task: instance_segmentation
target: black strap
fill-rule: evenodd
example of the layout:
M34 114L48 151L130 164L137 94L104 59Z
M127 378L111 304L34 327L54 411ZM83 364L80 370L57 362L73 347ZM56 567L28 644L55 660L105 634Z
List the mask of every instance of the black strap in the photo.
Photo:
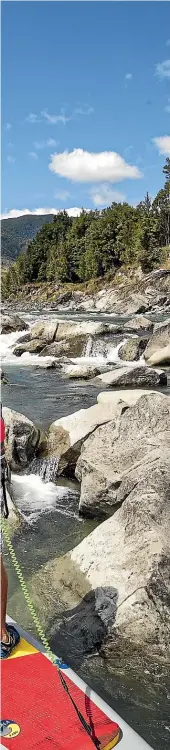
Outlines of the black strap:
M100 742L97 737L95 737L90 726L87 723L85 719L78 708L72 696L69 691L69 689L65 680L60 670L59 669L59 674L60 680L64 689L67 693L70 699L80 721L85 731L86 731L90 738L93 744L97 749L98 750L100 750Z
M9 511L7 501L6 491L5 480L4 476L2 476L1 479L1 483L3 491L4 510L4 518L7 519L9 515Z

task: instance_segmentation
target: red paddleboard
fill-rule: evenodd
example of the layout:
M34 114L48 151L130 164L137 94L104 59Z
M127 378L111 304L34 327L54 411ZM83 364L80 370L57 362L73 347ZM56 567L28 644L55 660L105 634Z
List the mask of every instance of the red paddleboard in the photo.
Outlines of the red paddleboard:
M98 741L98 750L111 750L118 745L122 735L118 724L110 719L89 697L90 691L88 687L84 692L79 685L74 683L70 677L71 671L66 667L62 673L70 692L80 712L91 729L91 738L86 732L75 710L67 693L61 684L57 669L45 655L22 637L20 643L9 659L2 661L2 673L1 746L9 750L92 750L95 746L92 740Z

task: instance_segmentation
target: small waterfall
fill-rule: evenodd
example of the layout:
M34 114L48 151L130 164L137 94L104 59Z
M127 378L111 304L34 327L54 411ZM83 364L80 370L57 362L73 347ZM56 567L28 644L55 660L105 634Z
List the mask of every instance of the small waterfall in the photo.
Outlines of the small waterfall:
M117 350L117 347L124 343L123 340L123 334L115 334L109 333L104 335L98 336L89 336L85 349L83 357L87 359L89 357L101 359L101 358L107 360L109 356L114 349Z
M93 346L93 337L91 336L89 336L86 344L84 348L83 357L87 358L88 357L92 356Z
M34 474L34 475L38 475L44 483L48 483L52 482L55 483L58 477L58 467L59 459L56 457L52 457L48 458L38 458L33 459L26 472L27 475Z

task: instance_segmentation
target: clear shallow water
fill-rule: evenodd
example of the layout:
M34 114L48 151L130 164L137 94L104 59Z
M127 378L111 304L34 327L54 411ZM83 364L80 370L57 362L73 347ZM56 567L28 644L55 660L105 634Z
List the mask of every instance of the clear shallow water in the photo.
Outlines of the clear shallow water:
M14 409L24 414L33 421L45 429L54 421L63 416L66 416L82 408L87 408L96 402L98 392L103 389L99 386L98 390L95 385L81 381L67 381L62 378L56 370L40 370L30 367L26 368L11 366L5 366L5 372L10 382L6 385L2 385L2 397L3 405Z
M72 665L80 675L148 741L155 750L166 750L170 747L169 712L170 688L166 669L150 663L144 664L137 658L135 667L127 657L126 663L121 661L121 655L115 654L113 662L106 666L105 662L99 655L82 653L81 643L77 640L74 647L69 633L61 627L60 638L54 635L53 644L56 652L61 653L69 662L69 653L72 652ZM78 514L77 484L70 483L71 497L67 493L68 482L60 481L59 486L43 485L41 481L37 482L37 477L31 478L27 476L20 478L14 478L14 487L20 508L27 517L27 521L15 534L13 539L17 556L27 579L55 556L59 557L76 545L96 526L95 522L80 520ZM96 402L98 390L93 384L82 382L62 380L60 375L54 370L39 370L32 366L26 367L17 362L17 367L8 361L3 367L9 379L8 385L2 387L2 396L3 404L23 413L39 425L45 429L56 419L87 407ZM5 558L9 573L9 613L36 635L13 569L6 553ZM85 320L89 319L119 323L125 320L111 316L79 314L58 314L59 319ZM21 313L23 318L32 321L37 318L37 313L33 315ZM61 605L58 601L59 611L61 617ZM45 312L45 320L50 316ZM64 609L63 616L67 614ZM52 317L57 317L55 312Z

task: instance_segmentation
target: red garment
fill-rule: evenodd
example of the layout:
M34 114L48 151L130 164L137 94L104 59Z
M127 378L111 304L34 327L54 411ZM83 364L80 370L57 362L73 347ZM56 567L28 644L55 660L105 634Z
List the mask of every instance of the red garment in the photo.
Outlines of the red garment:
M1 416L0 423L0 442L3 443L5 439L5 426L3 418Z

